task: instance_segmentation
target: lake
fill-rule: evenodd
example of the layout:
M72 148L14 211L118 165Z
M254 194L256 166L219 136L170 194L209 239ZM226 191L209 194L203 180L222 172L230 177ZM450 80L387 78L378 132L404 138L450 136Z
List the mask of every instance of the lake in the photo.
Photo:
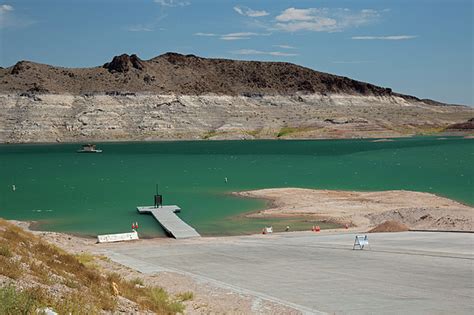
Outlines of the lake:
M104 151L100 154L77 154L80 144L0 144L0 218L38 221L36 228L92 236L106 233L129 232L134 221L140 224L140 234L145 237L164 236L163 230L151 215L138 215L135 207L139 205L152 205L157 183L165 204L178 204L182 209L180 217L194 227L203 235L232 235L259 232L264 225L274 225L278 231L288 224L294 229L309 229L313 223L300 219L245 219L242 214L264 208L265 201L243 199L231 196L229 192L254 189L280 187L295 187L367 191L401 189L435 193L470 205L474 205L474 140L457 137L440 138L432 137L414 137L385 142L374 142L369 139L341 140L195 141L120 143L98 143L97 147Z

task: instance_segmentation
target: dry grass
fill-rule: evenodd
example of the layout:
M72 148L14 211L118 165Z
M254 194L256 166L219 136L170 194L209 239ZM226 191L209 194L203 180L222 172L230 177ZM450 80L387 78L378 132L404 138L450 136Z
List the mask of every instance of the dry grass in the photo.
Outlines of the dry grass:
M99 269L99 266L95 261L96 258L92 255L88 253L82 253L75 255L75 256L79 262L89 268L94 269Z
M262 130L261 129L258 129L254 130L249 130L245 131L245 133L256 138L258 137Z
M279 138L283 137L297 133L305 132L310 130L310 128L304 127L290 127L286 126L288 127L282 127L278 133L277 133L276 137Z
M8 258L4 256L0 256L0 274L8 277L14 279L18 279L22 276L23 272L23 271L20 264L18 264L18 260L12 258Z
M143 279L137 277L133 279L130 282L133 284L143 286L144 284L144 283Z
M188 292L184 292L177 295L178 300L183 302L184 301L192 300L194 299L194 295L193 292L187 291Z
M117 273L113 273L108 275L107 279L110 284L115 283L118 289L120 295L130 300L135 301L143 309L147 309L162 314L172 314L181 312L184 310L184 306L177 300L172 300L166 291L161 288L153 287L145 287L141 284L137 283L136 279L131 281L127 281Z
M21 291L16 288L12 285L8 285L0 288L0 314L34 314L37 309L42 306L39 301L44 298L44 296L40 288L36 288L28 289Z
M22 280L37 286L33 289L22 290L9 286L0 288L0 304L6 305L6 309L0 309L0 314L10 314L10 307L17 307L24 310L21 305L26 306L26 311L21 313L31 313L29 307L49 306L61 314L94 314L104 311L114 312L117 308L117 298L114 285L118 288L119 294L137 304L141 310L150 310L160 314L174 314L183 311L184 307L180 302L185 300L180 298L176 300L171 299L167 292L161 288L155 287L144 287L142 279L137 278L130 281L123 279L119 274L105 274L99 270L95 257L87 253L72 255L9 223L0 219L0 274L12 279L12 282ZM49 292L52 285L59 285L62 289L57 292Z
M206 140L218 135L219 133L215 130L211 130L207 132L202 135L202 139Z
M6 244L4 245L0 245L0 256L4 256L4 257L8 258L12 257L12 254L8 246Z

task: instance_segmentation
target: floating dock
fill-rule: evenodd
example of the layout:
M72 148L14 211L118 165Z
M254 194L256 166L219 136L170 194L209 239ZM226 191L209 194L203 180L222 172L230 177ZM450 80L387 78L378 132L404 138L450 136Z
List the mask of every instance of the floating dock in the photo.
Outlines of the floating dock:
M169 234L176 239L180 239L200 237L200 234L193 228L179 218L175 213L181 210L178 206L174 205L168 205L166 206L161 206L157 207L153 206L141 206L137 207L137 211L142 214L145 213L151 213L160 224L165 230Z

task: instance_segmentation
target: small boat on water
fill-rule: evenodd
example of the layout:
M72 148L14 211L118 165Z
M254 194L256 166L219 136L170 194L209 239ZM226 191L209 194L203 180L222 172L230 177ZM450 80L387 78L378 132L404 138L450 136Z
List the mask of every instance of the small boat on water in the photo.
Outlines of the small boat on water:
M99 149L97 149L95 144L84 144L83 146L82 144L82 149L81 149L76 152L81 153L100 153L103 151Z

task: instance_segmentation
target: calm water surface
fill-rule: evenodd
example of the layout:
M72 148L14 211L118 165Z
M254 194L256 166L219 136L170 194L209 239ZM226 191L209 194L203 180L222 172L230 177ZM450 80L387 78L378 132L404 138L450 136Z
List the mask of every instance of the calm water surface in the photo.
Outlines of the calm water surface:
M131 143L105 143L97 145L105 152L101 154L76 154L79 144L0 145L0 216L9 219L38 220L42 229L90 235L130 231L131 221L139 221L141 234L149 237L163 235L163 231L151 216L136 213L136 205L152 205L156 182L166 204L178 204L183 209L180 216L204 235L226 235L257 232L266 224L273 224L278 229L288 224L295 228L305 229L313 223L300 220L251 220L242 218L239 214L263 208L265 203L259 200L249 200L232 197L228 193L234 191L274 187L299 187L369 191L378 190L403 189L436 193L472 205L474 204L474 140L458 138L439 139L432 137L397 139L392 142L373 142L369 140L271 141L218 141Z

